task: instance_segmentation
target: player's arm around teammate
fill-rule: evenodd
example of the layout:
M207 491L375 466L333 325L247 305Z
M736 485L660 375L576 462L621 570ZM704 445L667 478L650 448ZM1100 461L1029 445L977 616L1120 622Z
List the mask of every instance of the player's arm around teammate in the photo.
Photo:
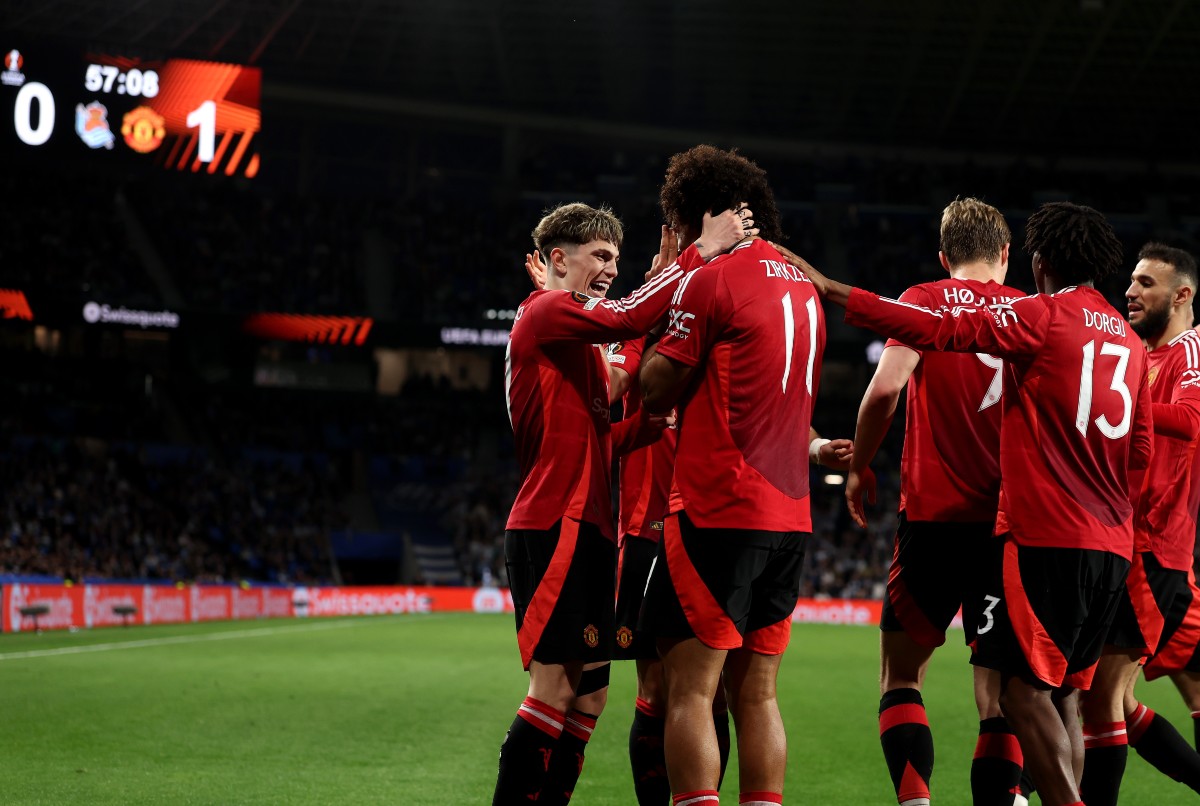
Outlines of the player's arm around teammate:
M847 306L847 319L921 348L989 353L1012 364L1004 375L1006 403L1002 420L1001 487L997 532L1005 536L1003 569L972 662L1002 673L1001 705L1016 732L1045 804L1080 804L1078 783L1083 773L1083 743L1078 721L1077 690L1090 687L1134 547L1128 473L1149 464L1152 420L1144 352L1092 283L1119 268L1122 248L1111 227L1096 210L1063 202L1044 205L1026 223L1026 249L1032 254L1034 279L1042 294L999 307L959 306L934 310L883 299L810 272L813 282L828 300ZM1078 386L1061 381L1078 376Z
M611 646L616 556L609 481L612 443L609 415L608 368L596 344L640 335L662 318L683 269L675 261L623 300L604 299L614 277L622 234L620 223L610 212L575 203L550 210L533 234L546 266L545 289L535 291L519 306L506 354L506 397L523 479L506 526L505 555L516 614L518 644L530 687L502 747L494 804L520 803L534 797L546 803L565 802L581 767L582 751L594 726L595 713L571 709L577 694L598 693L606 684L603 669ZM712 253L697 248L683 257L697 264L742 237L745 216L729 212L705 219Z

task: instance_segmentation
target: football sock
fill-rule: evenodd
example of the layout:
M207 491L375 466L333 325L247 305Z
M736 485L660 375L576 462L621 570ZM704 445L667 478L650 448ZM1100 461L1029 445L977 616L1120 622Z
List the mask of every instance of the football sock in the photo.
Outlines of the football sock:
M563 731L553 753L538 802L540 806L564 806L570 802L573 791L583 769L586 746L596 725L597 716L572 709L567 713Z
M751 792L742 792L739 796L739 802L740 806L778 806L783 803L782 794L771 792L753 791Z
M721 787L726 770L730 754L730 728L728 710L718 713L714 713L713 716L720 758L720 774L718 784L718 790Z
M527 803L538 798L556 746L563 732L565 714L531 697L527 697L520 707L501 747L498 776L492 806L508 806Z
M719 804L719 793L715 790L700 790L678 794L673 796L672 801L673 806L711 806L711 804Z
M981 720L978 739L971 768L971 786L974 806L1010 806L1019 792L1023 761L1023 756L1018 740L1003 716Z
M636 702L635 714L629 737L629 754L638 806L663 806L669 801L671 794L666 770L663 740L665 720L662 710L639 697Z
M1200 793L1200 755L1190 746L1169 721L1156 715L1154 711L1143 704L1139 705L1127 720L1129 743L1143 758L1169 777L1185 784Z
M1126 764L1128 749L1128 741L1125 721L1110 723L1092 723L1083 725L1085 755L1084 772L1079 792L1084 802L1089 806L1116 806L1121 782Z
M898 800L902 804L928 803L930 795L929 785L934 765L934 749L932 737L920 692L909 687L886 692L880 700L879 724L881 744Z
M1036 791L1036 786L1027 768L1022 770L1020 781L1020 795L1028 800Z

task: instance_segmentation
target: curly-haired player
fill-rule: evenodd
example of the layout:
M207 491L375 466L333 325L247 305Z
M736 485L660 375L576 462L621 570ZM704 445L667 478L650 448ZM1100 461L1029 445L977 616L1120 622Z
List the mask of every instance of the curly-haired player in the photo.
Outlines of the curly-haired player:
M668 326L660 342L646 351L639 375L647 411L679 410L679 431L672 493L655 564L647 588L642 623L657 636L667 695L665 734L666 763L674 802L710 806L718 801L719 756L711 705L724 668L727 700L736 726L742 804L781 804L786 762L786 740L775 694L775 683L798 593L805 538L811 531L807 464L796 460L809 450L809 430L824 344L824 317L810 281L766 241L749 237L727 254L686 275L670 305ZM696 242L702 213L731 204L749 203L763 235L778 236L778 213L764 171L740 154L700 145L671 159L660 199L668 223L679 232L681 246Z
M1103 215L1091 208L1060 201L1044 205L1032 214L1026 227L1026 249L1031 252L1035 282L1042 293L998 306L944 306L934 309L900 303L829 280L813 270L809 276L827 300L847 306L846 322L866 327L920 348L993 354L1005 360L1000 462L1001 482L996 533L1004 541L1002 561L992 568L972 663L1001 672L1001 705L1023 749L1025 761L1047 806L1081 805L1079 782L1083 774L1083 739L1078 720L1078 689L1089 689L1129 570L1133 547L1133 507L1130 500L1130 472L1147 468L1153 446L1146 352L1135 334L1092 284L1120 269L1122 245ZM1119 703L1111 722L1124 725Z

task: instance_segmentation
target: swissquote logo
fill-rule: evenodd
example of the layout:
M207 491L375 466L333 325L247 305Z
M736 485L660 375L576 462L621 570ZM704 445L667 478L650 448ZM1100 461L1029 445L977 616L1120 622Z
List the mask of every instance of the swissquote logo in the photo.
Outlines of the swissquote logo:
M0 75L0 83L9 86L19 87L25 82L25 75L21 72L24 62L24 58L20 51L14 48L5 53L4 58L4 70Z

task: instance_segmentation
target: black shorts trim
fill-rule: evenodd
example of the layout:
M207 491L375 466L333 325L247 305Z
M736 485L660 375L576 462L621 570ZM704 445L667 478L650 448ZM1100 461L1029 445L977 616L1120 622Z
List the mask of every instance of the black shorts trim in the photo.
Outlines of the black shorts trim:
M670 515L664 523L664 534L649 582L640 627L653 631L659 639L695 637L713 649L745 648L764 654L782 654L790 636L791 616L797 603L804 552L808 533L699 528L682 512Z
M1111 552L1071 548L1018 546L1009 534L1004 536L1004 561L987 586L982 623L978 625L976 647L971 663L1016 676L1041 687L1089 689L1096 665L1103 649L1131 563Z
M654 634L639 627L639 619L652 566L658 551L659 539L649 539L627 534L621 542L620 551L613 656L613 660L652 660L658 657Z
M993 534L994 522L950 522L910 521L902 510L899 517L894 550L880 622L882 631L904 631L919 645L932 649L945 644L946 631L961 608L966 644L972 645L984 606L984 588L994 569L1002 563L1004 542Z
M531 660L552 664L580 661L587 663L610 660L613 637L616 551L614 543L603 535L595 524L564 519L549 530L509 530L505 536L505 555L523 665L527 669Z

